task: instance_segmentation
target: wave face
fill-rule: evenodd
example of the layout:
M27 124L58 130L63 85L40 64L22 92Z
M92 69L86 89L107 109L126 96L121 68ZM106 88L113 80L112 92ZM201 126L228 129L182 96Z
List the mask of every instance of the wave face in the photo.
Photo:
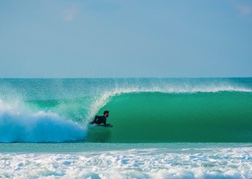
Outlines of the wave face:
M145 143L168 142L252 142L252 78L237 78L235 79L4 79L0 80L0 142L65 142L70 141L93 142L130 143L141 142ZM114 128L89 127L88 124L96 114L101 114L105 109L111 112L107 122L114 124Z
M115 124L108 141L115 142L252 142L252 93L229 92L209 93L176 94L142 92L138 93L123 94L113 97L101 110L101 112L106 109L111 109L111 123ZM106 133L104 129L104 136Z

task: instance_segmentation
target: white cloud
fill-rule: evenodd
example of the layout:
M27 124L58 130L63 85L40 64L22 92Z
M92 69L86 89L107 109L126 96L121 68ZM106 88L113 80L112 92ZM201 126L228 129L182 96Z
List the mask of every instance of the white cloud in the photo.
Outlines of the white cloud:
M250 15L252 12L252 6L246 5L236 5L235 7L239 10L240 14L245 15Z
M63 17L65 21L71 21L76 17L78 10L76 6L71 6L71 7L65 10L63 14Z

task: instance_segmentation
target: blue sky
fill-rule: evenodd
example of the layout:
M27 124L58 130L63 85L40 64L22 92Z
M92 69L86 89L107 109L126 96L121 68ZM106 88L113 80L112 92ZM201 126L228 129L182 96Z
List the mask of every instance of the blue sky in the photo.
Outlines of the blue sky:
M87 0L72 1L62 0L13 1L2 0L0 4L0 78L72 78L143 77L247 77L252 77L252 0L211 0L207 1L197 0Z

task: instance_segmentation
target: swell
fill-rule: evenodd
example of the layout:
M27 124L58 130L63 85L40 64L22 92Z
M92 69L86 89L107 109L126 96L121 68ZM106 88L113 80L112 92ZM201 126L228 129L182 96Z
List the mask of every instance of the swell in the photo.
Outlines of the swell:
M0 79L0 142L59 142L83 140L89 142L251 142L251 106L252 78L241 78L237 79L29 79ZM103 128L89 128L87 131L87 124L96 114L101 115L104 109L112 111L108 121L115 126L109 129Z
M110 110L111 114L108 121L115 126L111 129L103 129L101 128L91 129L87 136L87 140L93 142L180 142L252 142L252 93L236 92L201 93L188 93L182 94L151 92L144 92L142 93L129 93L113 96L109 102L104 107L100 109L99 113L106 109Z

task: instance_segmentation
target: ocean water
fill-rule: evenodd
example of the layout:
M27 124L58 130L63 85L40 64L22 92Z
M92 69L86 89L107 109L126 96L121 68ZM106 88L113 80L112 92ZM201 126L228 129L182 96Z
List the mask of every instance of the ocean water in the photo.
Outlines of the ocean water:
M0 79L0 178L252 178L252 78L220 78L178 79L160 79L145 78L141 79ZM89 123L96 114L101 115L105 109L111 111L107 123L112 123L114 127L109 128L90 126Z

